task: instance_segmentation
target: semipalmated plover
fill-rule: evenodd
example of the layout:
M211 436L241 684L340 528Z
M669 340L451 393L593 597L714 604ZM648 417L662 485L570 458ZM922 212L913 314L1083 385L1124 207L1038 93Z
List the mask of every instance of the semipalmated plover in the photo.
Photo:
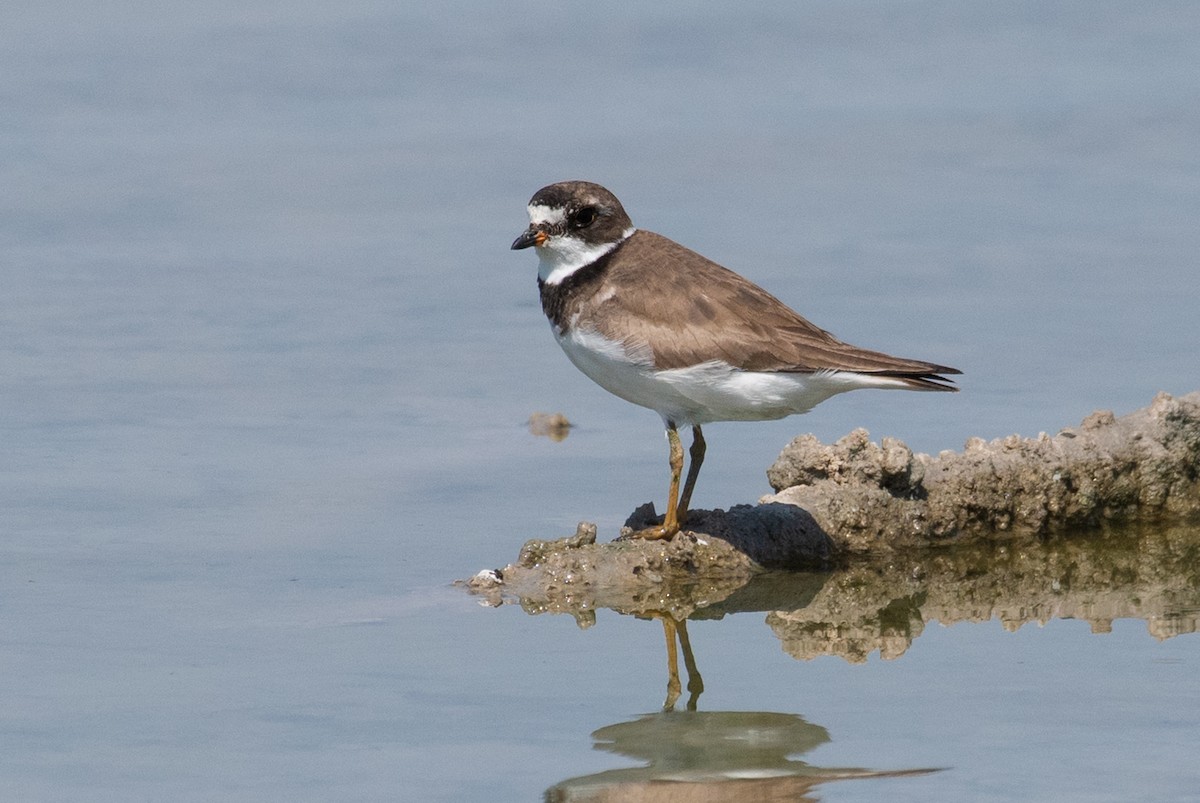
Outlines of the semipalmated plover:
M614 395L657 412L665 422L670 450L671 482L663 524L637 533L644 538L668 538L678 532L684 521L706 448L700 425L718 421L776 419L805 412L835 394L862 388L956 391L946 374L960 374L956 369L929 362L899 358L847 344L814 325L749 280L658 234L636 229L618 199L604 187L583 180L553 184L539 190L528 203L529 227L512 244L512 249L537 248L541 304L560 346L581 371ZM677 427L693 427L690 466L680 495L683 453Z

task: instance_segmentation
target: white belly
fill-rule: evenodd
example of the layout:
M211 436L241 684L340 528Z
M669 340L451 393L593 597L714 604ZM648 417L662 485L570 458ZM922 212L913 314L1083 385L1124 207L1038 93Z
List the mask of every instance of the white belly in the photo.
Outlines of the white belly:
M571 361L587 376L613 394L635 404L652 409L678 426L698 425L717 421L768 420L805 412L833 395L858 388L904 388L899 380L844 372L796 373L741 371L722 361L715 360L685 368L653 371L649 354L631 353L620 343L606 339L597 332L572 328L565 338L555 333L559 343Z

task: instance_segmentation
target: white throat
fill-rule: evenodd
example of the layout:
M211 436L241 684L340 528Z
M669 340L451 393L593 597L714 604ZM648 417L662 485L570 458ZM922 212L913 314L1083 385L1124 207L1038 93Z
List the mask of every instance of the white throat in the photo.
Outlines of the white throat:
M619 240L612 242L596 244L588 244L568 233L551 237L541 246L536 248L539 258L539 278L546 284L557 285L581 268L585 267L611 251L631 236L637 230L632 226L623 232Z

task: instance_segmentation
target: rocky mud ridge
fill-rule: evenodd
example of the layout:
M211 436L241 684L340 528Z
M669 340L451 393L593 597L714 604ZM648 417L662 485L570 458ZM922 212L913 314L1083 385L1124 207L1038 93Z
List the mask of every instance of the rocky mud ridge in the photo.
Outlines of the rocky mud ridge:
M973 437L962 452L944 452L935 457L913 453L904 443L890 438L872 444L865 430L856 430L829 447L806 435L792 441L766 473L776 493L769 501L796 505L808 511L842 551L871 552L1008 533L1043 535L1113 522L1157 522L1200 515L1200 391L1178 398L1159 393L1150 406L1118 419L1111 411L1098 411L1085 418L1080 426L1029 439L1014 435L990 441Z
M597 544L595 526L582 523L573 537L526 542L516 562L500 569L482 571L465 583L476 593L585 614L590 605L672 613L672 599L722 598L764 569L824 568L855 555L885 557L922 547L1030 539L1115 524L1165 523L1200 519L1200 391L1176 398L1160 393L1148 407L1119 418L1106 410L1093 413L1078 426L1032 438L970 439L962 452L947 451L936 456L914 453L904 443L887 437L877 444L861 429L828 446L807 435L792 440L767 472L776 495L764 497L758 505L690 513L685 531L669 541L622 540ZM632 514L626 526L636 530L654 520L653 506L645 505Z

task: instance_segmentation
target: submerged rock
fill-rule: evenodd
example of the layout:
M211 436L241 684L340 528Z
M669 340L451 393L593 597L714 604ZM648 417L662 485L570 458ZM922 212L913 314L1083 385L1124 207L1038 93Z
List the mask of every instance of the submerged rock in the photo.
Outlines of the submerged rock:
M569 434L572 425L563 413L555 413L533 412L528 421L529 432L536 436L547 437L554 441L559 442L565 439Z

